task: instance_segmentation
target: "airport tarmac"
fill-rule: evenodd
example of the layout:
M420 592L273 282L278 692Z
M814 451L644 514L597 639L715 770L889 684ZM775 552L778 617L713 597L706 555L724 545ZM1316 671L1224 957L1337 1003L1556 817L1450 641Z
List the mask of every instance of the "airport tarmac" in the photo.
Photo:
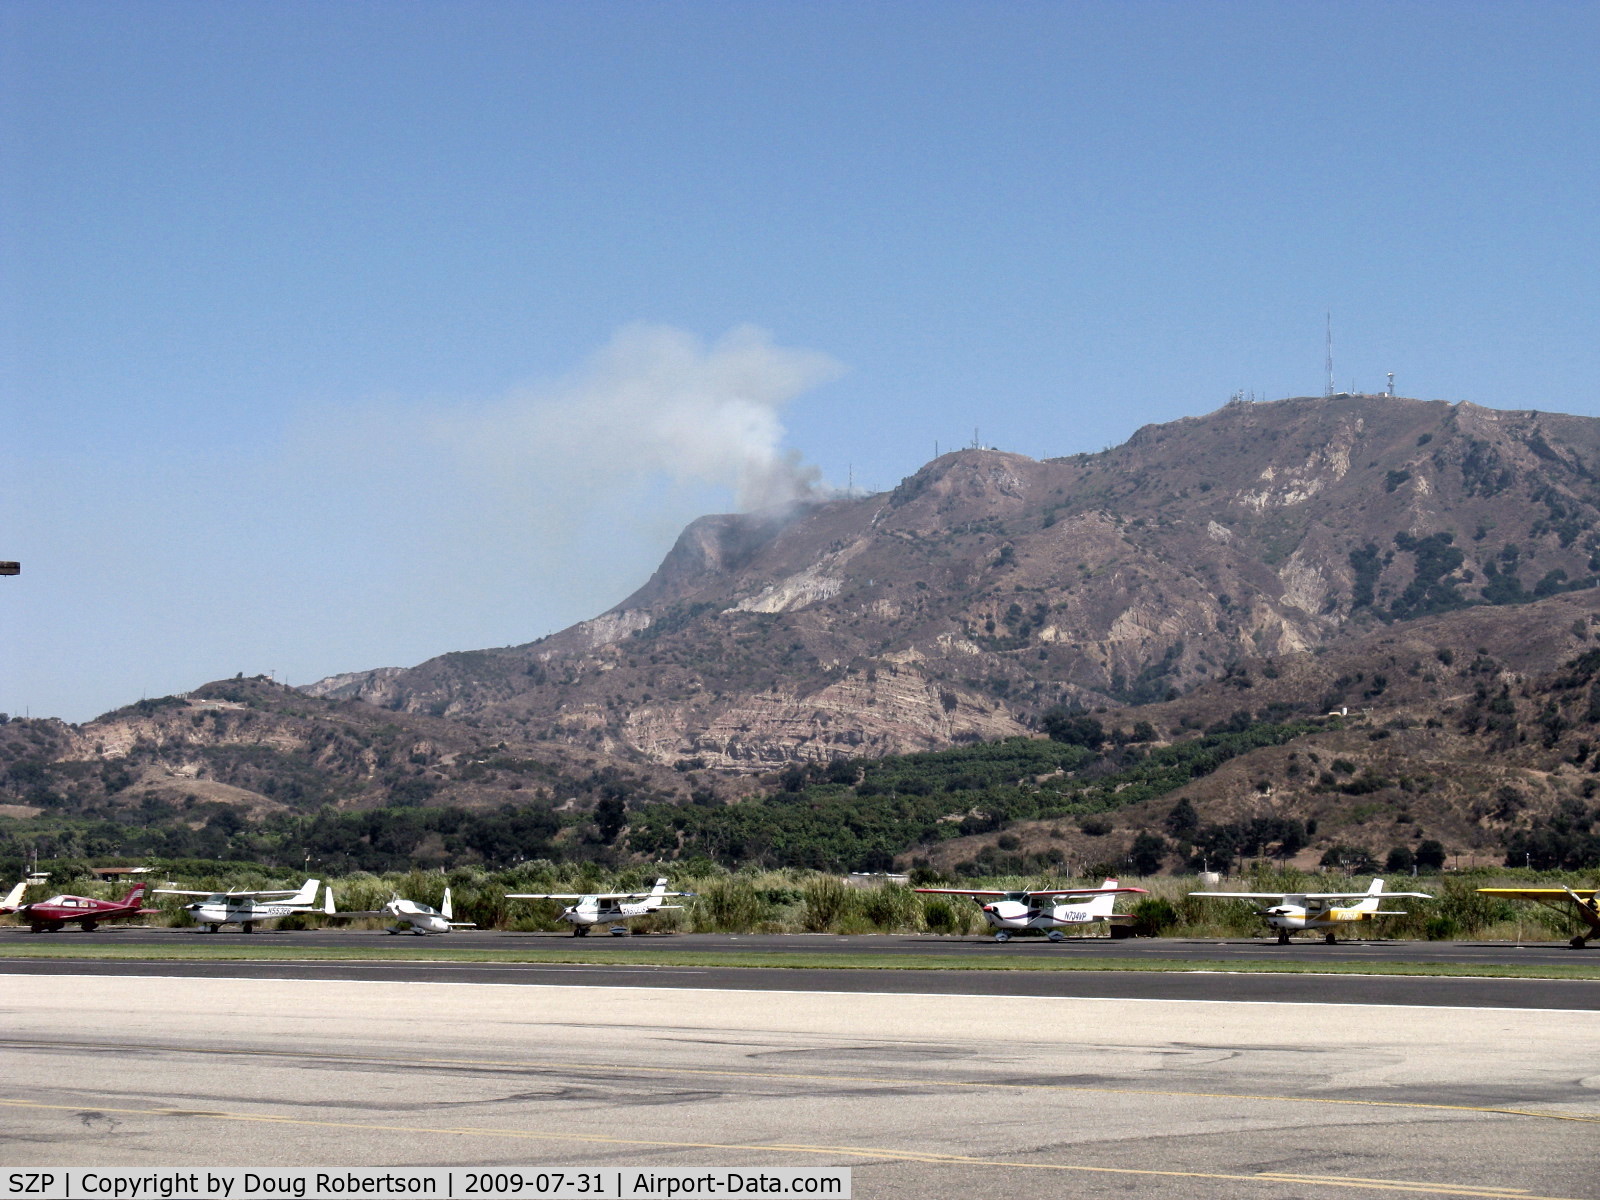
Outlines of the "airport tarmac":
M31 972L39 963L0 963L0 1159L11 1165L97 1167L444 1165L523 1167L851 1166L856 1198L1049 1194L1088 1197L1183 1194L1187 1200L1417 1194L1527 1200L1600 1197L1593 1136L1600 1121L1600 1012L1358 1003L1350 979L1318 977L1323 1007L1227 997L1207 1000L800 991L702 986L615 986L151 975L205 964L143 964L143 977L83 961L57 964L71 976ZM1254 977L1215 975L1225 987Z
M460 949L511 951L533 949L579 950L624 961L632 951L759 954L797 953L839 955L955 955L975 961L1046 957L1082 960L1103 957L1187 961L1290 961L1300 963L1370 961L1494 965L1600 963L1600 944L1576 951L1564 941L1493 942L1424 942L1371 939L1342 940L1329 947L1320 936L1298 937L1281 946L1271 937L1213 939L1080 937L1053 944L1043 937L1018 937L1002 945L986 934L955 937L919 934L840 935L826 934L657 934L610 937L599 931L581 940L562 933L518 933L495 930L462 930L439 936L390 935L382 930L328 929L283 931L270 926L248 935L233 928L214 935L195 928L175 929L112 924L87 934L75 928L37 936L21 925L0 925L0 945L73 945L83 938L114 945L163 946L291 945L309 948L378 947L415 949L420 957Z
M429 984L454 982L509 986L630 988L838 994L959 995L1145 1000L1243 1001L1328 1007L1344 1003L1404 1006L1600 1011L1600 980L1572 980L1376 975L1339 975L1212 971L1001 971L727 967L712 965L635 965L623 960L600 964L455 962L434 956L410 961L375 962L298 960L142 961L47 959L0 959L0 972L62 978L64 987L84 973L127 978L347 981Z

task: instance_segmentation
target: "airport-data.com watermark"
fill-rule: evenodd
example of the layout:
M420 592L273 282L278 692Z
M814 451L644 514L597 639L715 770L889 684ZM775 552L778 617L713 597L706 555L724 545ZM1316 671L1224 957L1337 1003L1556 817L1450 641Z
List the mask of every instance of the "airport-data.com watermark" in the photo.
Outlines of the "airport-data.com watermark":
M697 1200L732 1197L820 1197L829 1200L851 1200L851 1169L705 1168L671 1170L556 1168L506 1169L442 1168L178 1169L164 1170L45 1168L36 1170L8 1169L0 1173L0 1200L347 1200L409 1198L416 1200Z

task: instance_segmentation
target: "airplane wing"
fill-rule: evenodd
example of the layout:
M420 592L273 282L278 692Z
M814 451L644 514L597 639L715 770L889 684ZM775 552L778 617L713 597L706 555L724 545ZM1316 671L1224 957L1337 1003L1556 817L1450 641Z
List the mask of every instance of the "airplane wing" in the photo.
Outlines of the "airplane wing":
M300 894L301 889L292 889L220 892L213 890L188 890L165 888L151 889L156 894L166 894L223 898L230 899L244 898L265 899L294 897Z
M973 897L988 896L1007 896L1013 893L1000 890L977 889L941 888L914 888L914 892L926 894L956 895Z
M1478 893L1501 898L1528 900L1538 902L1546 902L1551 900L1592 899L1600 893L1600 889L1528 888L1478 888Z
M1048 889L1029 891L1022 894L1031 897L1057 897L1090 898L1107 895L1128 894L1148 894L1147 889L1135 887L1116 887L1114 888L1082 888Z
M1375 896L1382 898L1396 898L1400 897L1423 898L1434 898L1431 894L1416 892L1393 892L1385 891L1380 893L1366 892L1332 893L1295 893L1311 900L1366 899Z
M665 896L683 896L692 894L677 892L656 893L649 891L638 891L625 893L539 894L505 894L506 899L536 899L581 901L586 900L606 901L617 900L643 900L652 898L658 895Z
M1188 893L1189 896L1216 898L1230 898L1260 900L1272 900L1283 901L1287 894L1283 893L1257 893L1197 891Z

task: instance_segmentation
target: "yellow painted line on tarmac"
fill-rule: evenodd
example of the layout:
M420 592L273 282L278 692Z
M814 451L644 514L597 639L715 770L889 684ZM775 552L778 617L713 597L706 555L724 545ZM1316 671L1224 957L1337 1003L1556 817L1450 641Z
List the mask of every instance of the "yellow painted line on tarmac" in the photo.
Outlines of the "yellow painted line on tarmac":
M1184 1099L1208 1099L1447 1112L1481 1113L1600 1124L1600 1113L1571 1113L1486 1106L1319 1097L1206 1092L1164 1089L1014 1082L1001 1080L951 1080L677 1067L663 1067L534 1060L510 1060L356 1055L330 1052L179 1047L130 1043L50 1042L0 1038L0 1045L8 1048L67 1049L272 1058L345 1063L419 1067L474 1068L617 1073L861 1085L980 1091L985 1090L1144 1096Z
M1264 1172L1256 1178L1301 1183L1322 1183L1340 1186L1373 1185L1400 1189L1433 1190L1433 1186L1414 1181L1303 1174L1284 1172ZM1507 1200L1521 1200L1529 1195L1528 1189L1516 1188L1498 1188L1486 1185L1466 1185L1475 1189L1477 1195L1503 1197Z
M1575 1200L1579 1198L1536 1195L1528 1191L1414 1181L1391 1181L1332 1176L1298 1176L1279 1173L1250 1174L1093 1166L1087 1165L987 1159L958 1155L869 1147L673 1141L566 1132L467 1127L429 1127L417 1125L385 1125L230 1112L208 1112L171 1108L135 1109L96 1106L94 1112L124 1115L185 1117L290 1126L392 1133L412 1137L419 1135L449 1135L677 1150L743 1151L806 1154L947 1165L1175 1179L1200 1179L1242 1183L1310 1183L1363 1190L1484 1198L1494 1200ZM83 1113L86 1107L0 1098L0 1106L21 1109Z

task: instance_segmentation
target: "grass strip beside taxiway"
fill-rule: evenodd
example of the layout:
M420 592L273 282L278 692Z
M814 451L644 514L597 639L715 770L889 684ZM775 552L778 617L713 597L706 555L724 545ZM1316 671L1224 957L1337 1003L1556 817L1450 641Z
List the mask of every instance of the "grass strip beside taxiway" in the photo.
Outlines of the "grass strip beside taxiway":
M630 949L624 953L549 949L490 950L457 948L442 944L411 948L181 945L173 947L39 944L30 940L27 944L0 944L0 960L36 959L139 962L441 962L495 964L542 963L616 967L706 967L857 970L1180 972L1365 975L1600 980L1600 961L1565 964L1478 964L1328 960L1305 962L1258 960L1185 960L1096 957L1092 959L975 957L931 954L675 951Z

